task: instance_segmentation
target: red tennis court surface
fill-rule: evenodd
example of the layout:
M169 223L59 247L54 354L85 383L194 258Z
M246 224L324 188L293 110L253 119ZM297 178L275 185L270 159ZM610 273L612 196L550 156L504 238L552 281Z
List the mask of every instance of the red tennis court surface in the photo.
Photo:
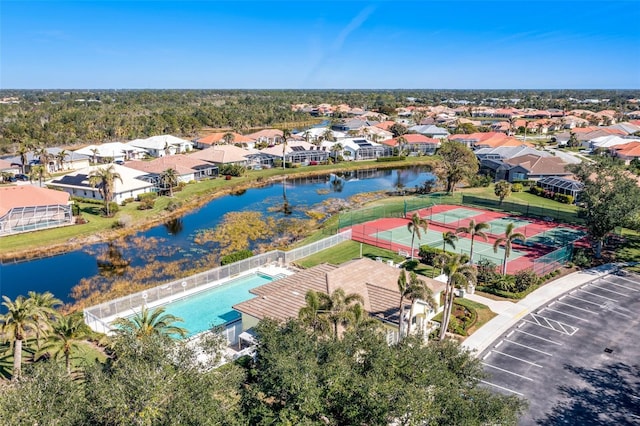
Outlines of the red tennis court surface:
M485 242L476 236L474 247L474 263L486 258L499 266L503 264L503 255L494 253L486 244L493 245L497 238L502 237L507 224L513 222L515 226L514 232L523 233L527 238L525 244L513 244L513 252L520 255L514 259L512 255L507 263L507 272L511 274L526 269L532 268L535 260L582 237L584 233L580 228L564 225L559 227L556 223L493 212L475 208L452 205L439 205L415 211L423 218L428 220L431 239L434 232L454 231L458 228L467 226L472 218L476 223L483 222L488 223L491 228L485 231L489 239ZM399 236L410 221L406 218L382 218L376 220L352 226L352 240L383 248L409 256L411 251L410 239L405 235L393 238L394 233ZM455 251L459 253L469 254L470 240L466 234L459 234L459 244ZM442 248L442 241L426 241L427 244L435 248ZM413 256L417 257L419 245L426 243L416 239ZM410 217L416 212L409 212L406 216ZM447 245L447 251L454 251L451 247Z

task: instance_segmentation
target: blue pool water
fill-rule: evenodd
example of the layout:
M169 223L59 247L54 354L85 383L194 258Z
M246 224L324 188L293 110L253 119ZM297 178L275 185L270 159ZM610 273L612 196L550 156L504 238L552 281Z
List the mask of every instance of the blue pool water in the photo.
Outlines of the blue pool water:
M221 325L240 318L241 314L231 308L234 304L256 297L249 293L250 290L274 280L273 277L256 273L236 279L217 287L191 295L183 299L164 305L167 313L181 318L184 322L176 324L188 330L188 337L210 329L214 326Z

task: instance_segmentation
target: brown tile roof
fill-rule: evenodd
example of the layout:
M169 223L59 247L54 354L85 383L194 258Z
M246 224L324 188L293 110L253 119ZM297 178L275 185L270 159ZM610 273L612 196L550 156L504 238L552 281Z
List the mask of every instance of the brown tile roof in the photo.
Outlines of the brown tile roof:
M211 166L210 164L200 159L186 155L173 155L159 158L149 161L131 161L126 163L125 167L148 173L160 174L169 169L174 169L180 175L184 175L193 173L195 167L204 165Z
M562 161L562 159L555 157L543 157L532 154L526 154L524 155L504 160L504 162L513 165L518 165L528 170L531 174L562 175L569 174L566 170L566 163Z
M188 154L189 157L221 164L236 163L247 161L246 155L250 154L250 151L233 145L217 145Z
M615 146L610 149L615 150L617 156L618 155L628 157L640 157L640 141L633 141L628 143L620 145Z
M385 121L375 124L375 127L377 127L388 131L390 127L392 127L397 122L388 120L389 121Z
M246 137L251 139L256 140L262 137L269 138L283 137L283 131L278 129L264 129L250 134L247 134Z
M31 207L53 205L67 205L71 196L66 192L28 185L22 185L20 186L0 187L0 216L4 215L13 208L22 207Z
M282 279L257 288L251 291L257 297L233 306L234 309L259 319L268 318L279 320L284 320L297 317L299 310L306 305L305 296L308 290L312 290L329 294L341 287L346 293L353 293L360 294L364 299L363 307L369 312L375 314L385 313L387 319L394 316L393 309L397 310L400 296L397 286L398 275L401 270L387 264L364 258L345 263L339 267L326 264L316 266ZM421 277L436 294L444 289L444 284L429 278ZM397 321L397 311L395 317Z

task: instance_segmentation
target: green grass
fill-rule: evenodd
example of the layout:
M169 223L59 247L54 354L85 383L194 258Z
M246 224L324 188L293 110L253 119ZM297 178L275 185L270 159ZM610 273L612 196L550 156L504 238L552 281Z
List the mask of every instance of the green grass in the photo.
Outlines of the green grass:
M640 273L640 232L627 229L622 229L622 235L624 236L625 240L621 247L616 250L615 255L616 261L623 262L638 263L638 265L628 267L629 270Z
M487 322L497 315L497 314L491 311L489 307L483 304L472 301L468 299L462 298L457 298L456 302L470 310L473 309L477 312L477 319L475 323L467 330L467 334L470 335L485 324Z
M360 257L360 243L352 241L347 241L298 261L296 263L304 268L308 268L323 263L328 263L338 265ZM362 256L374 259L378 256L385 261L392 260L397 263L405 260L405 258L391 251L372 246L366 244L362 244Z

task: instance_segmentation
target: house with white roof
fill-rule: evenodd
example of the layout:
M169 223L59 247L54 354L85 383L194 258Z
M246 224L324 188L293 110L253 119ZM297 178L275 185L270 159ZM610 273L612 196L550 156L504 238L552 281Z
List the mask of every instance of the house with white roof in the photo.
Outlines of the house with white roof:
M441 139L446 138L450 135L447 129L442 128L434 125L416 125L408 128L408 131L418 133L424 135L428 137Z
M276 159L283 160L287 163L305 165L319 164L326 161L329 157L330 151L325 147L317 146L305 141L292 141L286 144L282 144L273 146L259 150L260 153L269 155Z
M392 149L386 145L375 143L363 138L349 138L335 142L323 141L321 147L332 154L333 158L334 157L340 154L347 160L368 160L392 155ZM342 148L341 152L337 152L334 147L338 145L343 147Z
M147 193L155 191L155 185L143 179L148 173L143 171L140 171L116 164L108 164L104 165L97 165L72 172L45 182L46 186L53 189L57 189L68 193L74 197L88 198L99 200L103 199L97 187L93 187L89 182L89 177L93 171L103 168L113 167L113 171L119 175L121 179L116 179L114 182L113 201L120 204L125 200L131 198L135 198L141 194Z
M597 149L599 148L606 149L610 148L614 146L626 144L630 142L640 140L640 137L628 137L616 135L605 136L597 137L593 139L589 140L589 145L591 149Z
M193 142L170 135L158 135L143 139L138 139L128 142L127 145L134 147L143 149L151 156L156 158L188 152L193 150Z
M93 163L109 163L117 161L124 161L134 159L143 159L147 153L146 150L120 142L112 142L98 145L92 145L73 151L76 153L85 155L91 158Z

